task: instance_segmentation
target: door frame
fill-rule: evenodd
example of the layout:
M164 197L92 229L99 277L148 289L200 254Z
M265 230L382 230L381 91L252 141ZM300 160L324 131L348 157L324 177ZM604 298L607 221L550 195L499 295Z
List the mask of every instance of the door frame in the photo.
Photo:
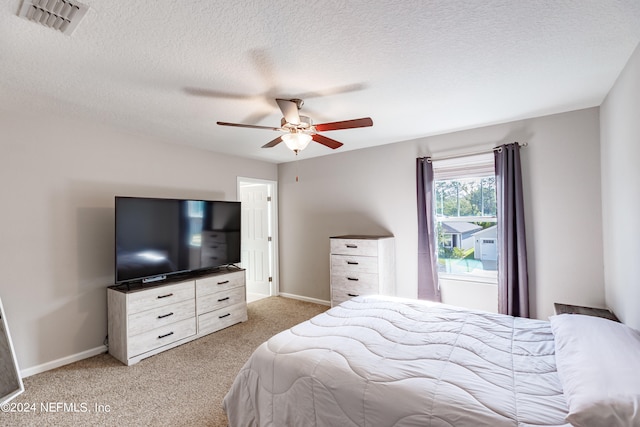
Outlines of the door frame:
M278 227L278 190L277 181L237 176L237 180L236 199L240 201L241 186L244 184L262 184L268 186L271 199L271 203L269 207L270 224L269 225L271 232L272 252L271 261L272 281L269 288L270 292L270 296L279 296L279 270Z

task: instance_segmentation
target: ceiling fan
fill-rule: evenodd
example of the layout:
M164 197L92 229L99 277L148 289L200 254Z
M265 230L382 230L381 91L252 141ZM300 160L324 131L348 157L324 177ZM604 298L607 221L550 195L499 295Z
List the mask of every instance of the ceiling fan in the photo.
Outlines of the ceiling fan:
M271 148L284 141L287 146L297 154L300 151L307 147L311 140L315 141L332 149L336 149L344 145L340 142L319 134L318 132L347 129L372 126L373 122L371 117L319 124L314 124L310 118L299 114L299 111L304 103L303 99L283 99L277 98L276 101L284 117L282 118L280 127L272 127L255 125L224 122L217 121L218 125L270 130L284 132L284 135L279 136L261 147L263 148Z

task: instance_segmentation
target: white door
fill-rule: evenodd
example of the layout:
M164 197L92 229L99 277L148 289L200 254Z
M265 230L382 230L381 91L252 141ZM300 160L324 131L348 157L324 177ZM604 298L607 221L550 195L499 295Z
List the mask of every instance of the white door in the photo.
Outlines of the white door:
M248 301L276 294L274 283L274 242L275 228L274 224L275 216L274 212L275 206L274 200L275 182L256 180L245 178L238 178L238 189L239 199L242 204L241 227L241 259L242 267L246 269L246 281Z

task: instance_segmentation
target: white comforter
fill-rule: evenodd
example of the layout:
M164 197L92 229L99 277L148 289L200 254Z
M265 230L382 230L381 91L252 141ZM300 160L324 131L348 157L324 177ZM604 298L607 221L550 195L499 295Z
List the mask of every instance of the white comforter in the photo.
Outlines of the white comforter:
M223 402L231 426L474 426L564 426L567 407L556 371L553 336L548 322L459 309L441 304L381 297L357 297L273 337L257 349L239 373Z

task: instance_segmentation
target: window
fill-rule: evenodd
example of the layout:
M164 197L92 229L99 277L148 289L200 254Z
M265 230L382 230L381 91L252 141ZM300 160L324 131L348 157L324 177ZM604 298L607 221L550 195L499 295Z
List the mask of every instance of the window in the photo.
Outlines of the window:
M495 279L497 275L497 244L496 189L492 155L482 155L448 160L434 161L434 188L438 257L438 273L441 277L449 275L459 275L476 278Z

